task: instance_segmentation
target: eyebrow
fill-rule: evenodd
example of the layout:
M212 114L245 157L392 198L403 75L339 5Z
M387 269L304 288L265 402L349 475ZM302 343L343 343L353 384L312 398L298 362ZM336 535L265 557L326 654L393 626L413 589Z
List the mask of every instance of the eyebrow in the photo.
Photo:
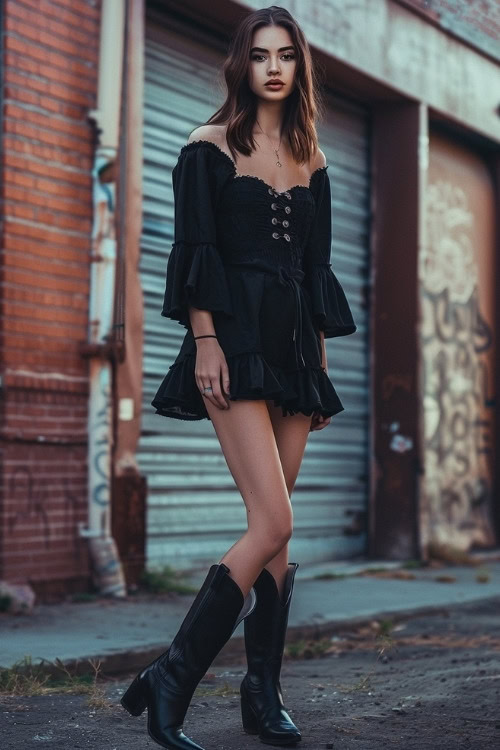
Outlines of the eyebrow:
M269 52L269 50L264 48L255 47L250 50L250 52L257 51L265 52ZM294 49L294 45L290 45L288 46L279 48L278 51L279 52L290 49Z

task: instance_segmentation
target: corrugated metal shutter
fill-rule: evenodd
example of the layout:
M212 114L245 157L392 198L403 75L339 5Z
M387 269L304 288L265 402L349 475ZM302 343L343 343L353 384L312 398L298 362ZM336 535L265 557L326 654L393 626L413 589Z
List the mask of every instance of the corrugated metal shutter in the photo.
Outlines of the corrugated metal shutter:
M243 501L230 474L212 424L207 420L187 422L155 415L150 401L179 349L185 330L177 323L160 316L167 259L173 236L173 201L170 173L189 131L208 118L223 101L216 80L223 56L208 45L149 23L147 32L144 143L144 203L141 272L146 310L145 321L143 430L138 453L139 465L148 478L147 563L150 568L164 563L192 567L217 561L246 529L246 514ZM330 373L346 409L325 430L311 434L293 498L294 533L291 545L292 559L308 562L347 558L365 551L366 537L363 521L367 508L368 370L366 312L362 306L362 292L368 273L368 199L369 193L367 116L363 110L336 99L329 103L327 119L320 131L320 141L331 166L329 172L332 184L334 227L333 266L349 298L359 330L352 336L327 341Z

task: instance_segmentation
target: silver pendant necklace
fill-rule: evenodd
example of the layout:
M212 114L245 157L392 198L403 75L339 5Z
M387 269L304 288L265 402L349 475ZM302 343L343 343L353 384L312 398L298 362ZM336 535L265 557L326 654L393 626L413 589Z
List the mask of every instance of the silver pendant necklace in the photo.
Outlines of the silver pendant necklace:
M267 137L275 153L277 159L276 164L278 167L282 167L282 163L281 163L278 151L281 146L281 141L282 139L280 135L280 141L277 149L275 148L274 147L269 137L262 129L260 125L260 123L258 123L262 133Z

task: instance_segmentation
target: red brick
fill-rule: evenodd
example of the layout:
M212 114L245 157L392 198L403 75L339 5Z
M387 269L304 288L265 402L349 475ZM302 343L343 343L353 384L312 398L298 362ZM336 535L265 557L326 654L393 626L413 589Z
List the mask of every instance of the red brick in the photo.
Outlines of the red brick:
M43 189L43 185L51 182L46 179L47 171L47 166L42 163L10 153L5 153L3 158L5 166L9 168L23 170L36 175L40 177L39 189ZM90 174L74 172L51 166L51 180L63 180L71 184L90 187L91 183L91 178Z
M15 303L4 301L2 311L4 315L21 320L25 319L29 321L36 317L38 321L66 323L81 326L85 331L88 320L85 310L79 313L55 307L43 307L31 304Z
M8 70L5 74L5 80L11 84L25 87L27 89L35 91L45 95L50 93L51 97L58 99L63 102L69 99L75 105L79 104L83 107L88 107L93 106L94 100L91 86L88 93L81 93L76 87L79 73L75 73L74 86L69 85L61 85L60 79L57 84L52 83L49 84L45 81L41 81L15 69L17 67L22 69L23 59L17 56L7 53L6 58L6 64L10 64ZM34 70L29 72L36 74L36 66Z
M48 31L33 22L25 23L14 18L10 15L6 13L4 23L4 29L6 36L11 34L23 37L32 44L54 49L72 56L89 61L94 61L96 56L97 51L98 39L93 38L95 35L87 33L79 33L72 31L71 35L65 37L56 33ZM71 39L75 39L74 43Z
M78 536L77 522L86 522L87 510L89 361L80 354L81 344L87 342L90 268L92 250L94 129L87 112L96 105L100 19L100 9L82 0L6 0L4 8L2 159L1 187L3 218L0 257L0 355L3 391L1 418L2 444L0 472L2 499L0 506L0 575L14 581L28 581L46 597L76 588L83 591L89 580L88 542Z
M91 206L87 205L75 200L61 199L53 198L45 193L37 193L23 189L7 185L5 193L6 205L11 201L28 201L34 206L53 209L55 211L79 216L86 219L90 222L92 221L92 213ZM7 207L5 214L10 213ZM36 218L41 219L40 214Z
M17 18L31 23L35 15L39 24L41 22L48 25L43 27L45 28L52 23L51 19L56 19L58 23L58 33L64 33L73 27L80 30L84 30L95 36L97 32L96 18L94 21L77 14L51 6L49 3L40 3L35 0L7 0L6 9L7 13ZM40 5L43 5L43 14L35 12L41 10Z
M26 284L41 288L55 290L60 290L68 292L78 293L82 293L82 285L79 279L66 278L60 277L56 278L48 277L43 277L25 270L12 267L8 268L4 267L1 270L3 280L10 283L16 283L22 285Z
M54 293L42 291L37 288L16 287L5 285L2 291L3 300L11 300L40 307L44 306L49 307L64 307L84 311L87 315L88 311L88 298L83 295L68 295L59 290Z

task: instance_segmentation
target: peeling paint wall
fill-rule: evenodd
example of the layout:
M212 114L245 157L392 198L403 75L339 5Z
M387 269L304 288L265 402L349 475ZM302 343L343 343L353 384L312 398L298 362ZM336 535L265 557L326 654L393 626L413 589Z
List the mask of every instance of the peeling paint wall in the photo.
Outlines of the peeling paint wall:
M481 157L435 133L430 140L430 157L426 205L426 241L420 256L419 268L422 310L421 337L422 344L425 472L423 476L420 519L423 542L448 543L462 549L492 546L494 542L492 512L494 413L495 384L494 377L494 198L492 179Z
M427 14L428 18L434 20L442 29L450 32L496 58L500 61L500 3L496 0L397 0Z

